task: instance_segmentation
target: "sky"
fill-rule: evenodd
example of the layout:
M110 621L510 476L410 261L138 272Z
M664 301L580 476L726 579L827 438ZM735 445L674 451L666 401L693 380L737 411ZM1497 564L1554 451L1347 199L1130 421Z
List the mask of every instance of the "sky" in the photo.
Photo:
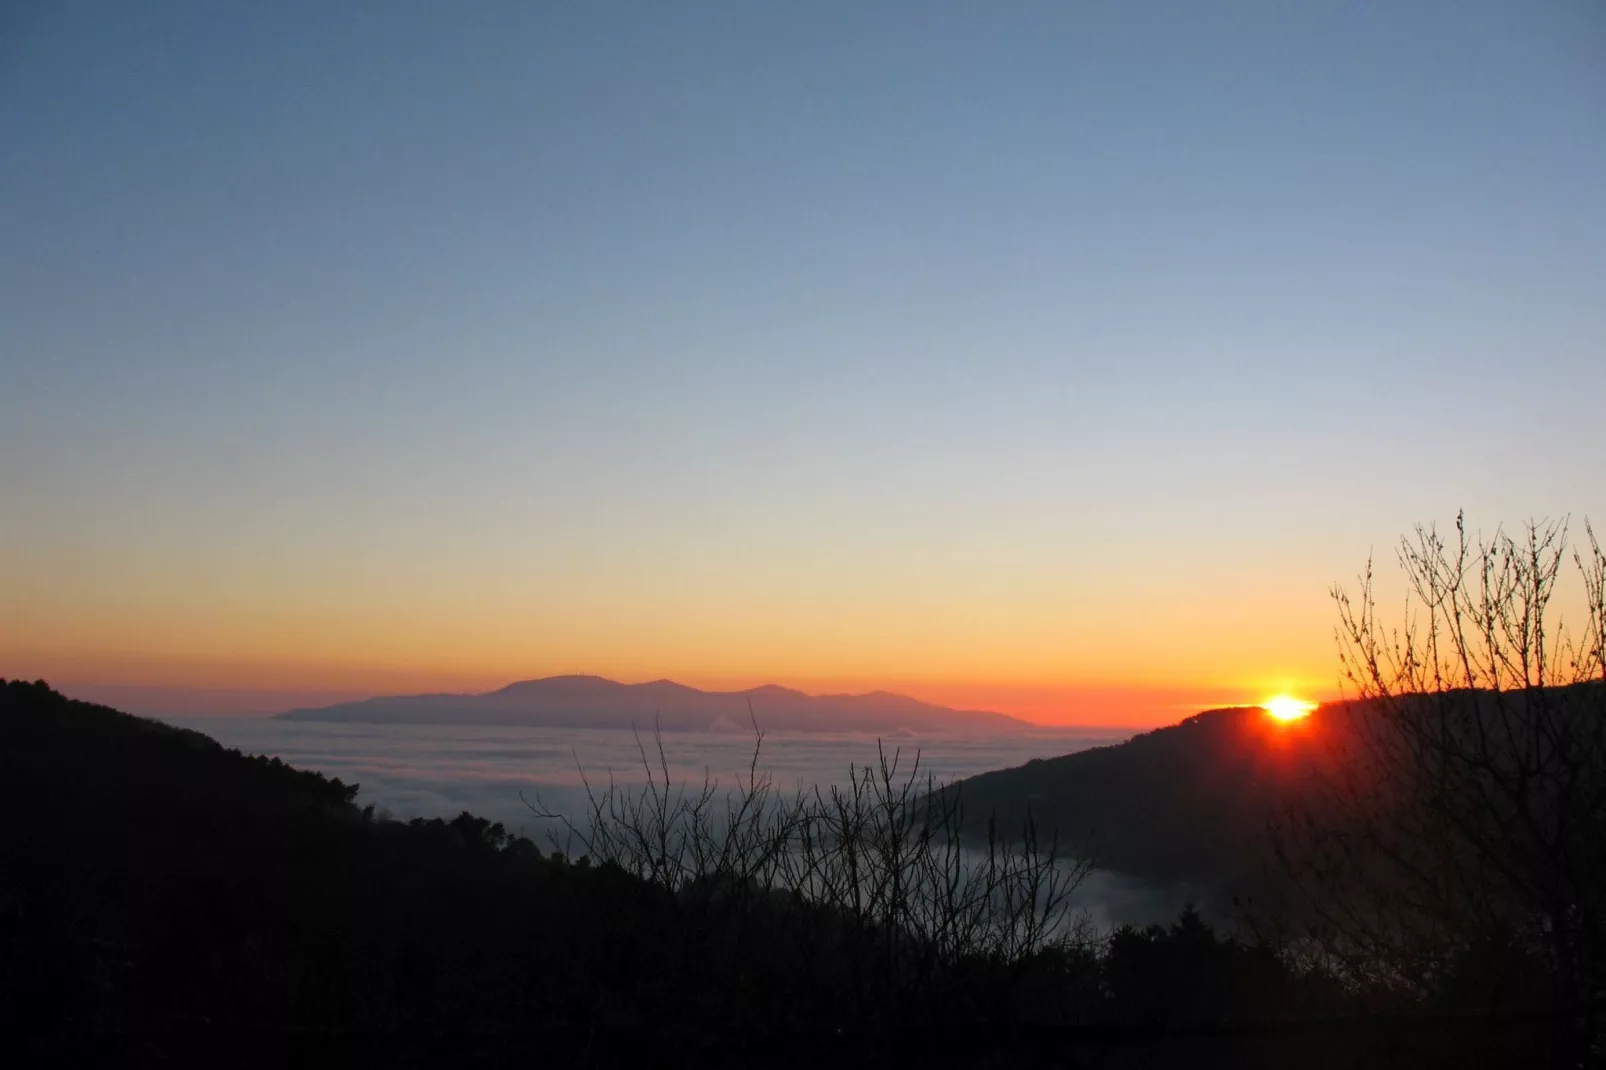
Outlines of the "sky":
M564 671L732 688L774 682L816 691L887 689L1059 723L1152 724L1279 690L1332 694L1337 676L1330 591L1420 521L1606 517L1606 11L1594 3L684 3L196 3L8 5L0 27L0 671L160 713L267 712L323 696L482 688Z

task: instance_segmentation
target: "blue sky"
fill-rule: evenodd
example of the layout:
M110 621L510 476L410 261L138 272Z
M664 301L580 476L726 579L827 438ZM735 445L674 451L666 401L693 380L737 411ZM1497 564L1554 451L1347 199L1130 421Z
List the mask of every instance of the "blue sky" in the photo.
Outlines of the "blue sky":
M1308 676L1329 652L1325 589L1414 522L1468 512L1486 524L1568 512L1606 520L1601 383L1606 347L1606 13L1592 3L492 4L195 3L41 5L0 25L0 482L6 499L1 630L20 672L106 678L171 663L166 682L297 678L430 661L454 679L564 668L698 678L1028 681L1047 687L1136 682L1137 660L1052 653L1112 640L1175 661L1231 590L1243 593L1244 647L1211 651L1226 673Z

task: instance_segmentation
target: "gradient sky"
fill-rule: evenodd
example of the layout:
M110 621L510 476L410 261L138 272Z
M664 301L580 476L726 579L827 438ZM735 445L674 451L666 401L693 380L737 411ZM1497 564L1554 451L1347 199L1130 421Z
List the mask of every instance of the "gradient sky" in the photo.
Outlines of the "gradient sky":
M1325 694L1337 677L1327 590L1419 520L1606 516L1606 9L1589 2L1525 3L232 3L7 5L0 32L0 672L80 688L205 689L219 708L273 708L284 695L481 687L567 670L735 687L774 680L819 691L881 687L1056 720L1155 722L1284 687Z

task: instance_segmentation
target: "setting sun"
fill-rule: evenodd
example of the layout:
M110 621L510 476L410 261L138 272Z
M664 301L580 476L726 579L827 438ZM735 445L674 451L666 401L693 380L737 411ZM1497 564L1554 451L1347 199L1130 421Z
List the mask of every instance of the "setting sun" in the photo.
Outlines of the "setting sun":
M1279 721L1288 722L1308 716L1310 712L1316 708L1316 704L1295 698L1285 694L1280 694L1261 703L1262 707L1270 716Z

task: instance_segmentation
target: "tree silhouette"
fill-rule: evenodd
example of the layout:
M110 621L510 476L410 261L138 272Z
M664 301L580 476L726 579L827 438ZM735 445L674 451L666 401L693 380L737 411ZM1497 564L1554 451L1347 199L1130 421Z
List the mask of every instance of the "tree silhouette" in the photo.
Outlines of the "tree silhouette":
M1458 515L1454 540L1422 526L1398 550L1409 593L1404 619L1391 628L1380 617L1370 564L1354 594L1335 587L1343 665L1353 696L1333 714L1333 753L1316 792L1299 804L1280 836L1281 853L1305 891L1321 945L1347 975L1412 994L1487 1009L1538 1005L1574 1024L1557 1058L1570 1066L1587 1058L1601 1038L1600 1001L1606 987L1606 558L1588 525L1580 545L1569 542L1567 523L1530 523L1519 533L1474 537Z

